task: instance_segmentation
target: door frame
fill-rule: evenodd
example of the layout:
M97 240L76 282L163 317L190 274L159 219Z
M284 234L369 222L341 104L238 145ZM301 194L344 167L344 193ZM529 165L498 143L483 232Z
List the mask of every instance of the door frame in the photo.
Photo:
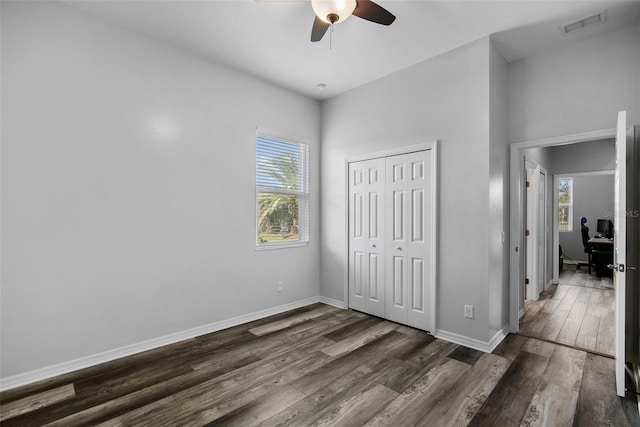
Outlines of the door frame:
M523 292L525 273L524 229L525 225L524 219L524 194L526 174L525 167L525 149L549 147L607 139L614 139L616 135L616 128L606 129L520 142L515 142L510 144L510 264L509 329L511 333L519 333L520 301L524 301ZM552 248L553 279L556 283L558 279L559 251L557 245ZM557 218L553 214L553 223L554 231L557 227Z
M345 242L344 263L346 267L343 275L345 308L348 309L349 305L349 223L349 163L406 154L428 150L432 150L431 163L431 222L430 226L433 231L432 235L431 248L432 257L430 261L431 273L429 278L431 285L429 291L429 321L430 327L428 331L434 336L437 331L437 315L436 311L438 267L438 241L439 237L438 226L438 175L438 167L439 161L438 149L439 141L435 140L419 144L394 148L368 153L350 156L345 159L345 230Z

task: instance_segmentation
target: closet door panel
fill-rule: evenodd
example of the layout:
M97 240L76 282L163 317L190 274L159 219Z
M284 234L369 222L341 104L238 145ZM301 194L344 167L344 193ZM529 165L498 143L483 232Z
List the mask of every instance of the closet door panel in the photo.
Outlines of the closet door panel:
M407 159L411 173L407 183L407 191L411 194L409 211L410 218L408 218L411 228L410 234L411 238L407 241L407 253L411 261L411 267L408 272L412 290L410 294L411 300L408 305L407 320L408 325L422 329L428 329L430 325L429 312L430 303L429 299L431 283L430 284L431 237L434 233L428 228L431 224L431 191L432 186L431 179L431 151L409 154Z
M407 224L407 164L405 156L390 156L386 160L387 175L391 178L387 180L386 190L391 199L387 206L388 227L386 247L389 255L387 261L387 294L386 315L387 319L403 324L407 324L408 296L407 254L406 250Z
M385 256L384 239L384 223L385 213L383 207L385 202L384 179L385 172L384 159L376 159L352 163L349 166L349 220L350 224L349 247L349 307L371 314L384 317Z

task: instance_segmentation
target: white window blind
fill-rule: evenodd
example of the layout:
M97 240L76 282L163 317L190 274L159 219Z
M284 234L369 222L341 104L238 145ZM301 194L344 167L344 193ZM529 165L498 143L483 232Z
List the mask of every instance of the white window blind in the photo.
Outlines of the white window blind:
M256 205L257 247L262 248L292 246L308 243L309 211L309 148L307 144L266 134L258 131L256 135Z

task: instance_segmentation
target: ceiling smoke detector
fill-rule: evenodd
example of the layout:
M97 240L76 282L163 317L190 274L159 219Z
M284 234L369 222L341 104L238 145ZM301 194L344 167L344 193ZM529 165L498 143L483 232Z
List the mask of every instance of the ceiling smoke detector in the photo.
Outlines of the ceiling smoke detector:
M560 31L563 35L567 35L572 32L601 23L606 21L606 9L600 12L566 24L560 26Z

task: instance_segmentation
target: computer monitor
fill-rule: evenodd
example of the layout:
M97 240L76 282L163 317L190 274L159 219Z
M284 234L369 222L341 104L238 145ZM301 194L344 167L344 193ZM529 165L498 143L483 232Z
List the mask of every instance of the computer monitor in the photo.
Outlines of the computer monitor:
M597 232L603 236L604 237L608 238L612 238L613 236L613 232L614 228L613 223L611 220L605 219L598 219L597 222Z

